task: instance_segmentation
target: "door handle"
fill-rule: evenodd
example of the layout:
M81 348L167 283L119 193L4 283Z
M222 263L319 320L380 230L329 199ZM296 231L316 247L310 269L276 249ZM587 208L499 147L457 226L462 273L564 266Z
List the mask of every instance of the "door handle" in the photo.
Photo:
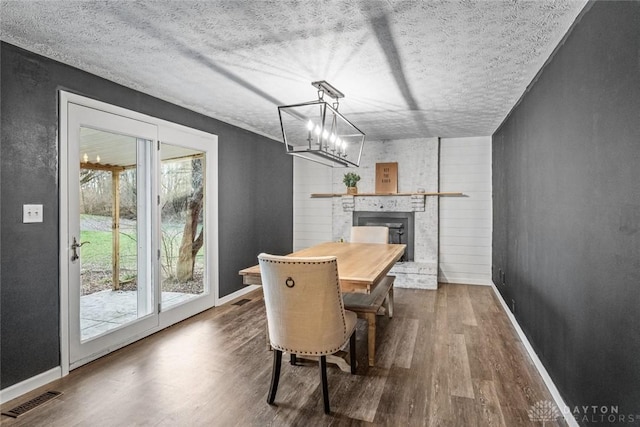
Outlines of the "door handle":
M88 241L78 243L75 237L73 237L73 242L71 246L72 251L73 253L72 254L71 261L75 261L79 259L79 255L77 253L77 249L82 247L83 245L91 243Z

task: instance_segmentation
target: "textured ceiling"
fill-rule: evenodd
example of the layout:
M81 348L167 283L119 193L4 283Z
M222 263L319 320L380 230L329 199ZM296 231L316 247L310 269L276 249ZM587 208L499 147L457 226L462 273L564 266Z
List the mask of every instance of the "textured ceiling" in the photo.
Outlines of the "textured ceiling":
M0 1L0 38L4 41L60 61L146 93L249 130L281 140L277 106L317 99L311 81L326 80L346 94L339 110L373 140L435 136L452 137L491 135L496 130L586 4L585 0L485 1L462 0L422 1L331 0L165 1Z

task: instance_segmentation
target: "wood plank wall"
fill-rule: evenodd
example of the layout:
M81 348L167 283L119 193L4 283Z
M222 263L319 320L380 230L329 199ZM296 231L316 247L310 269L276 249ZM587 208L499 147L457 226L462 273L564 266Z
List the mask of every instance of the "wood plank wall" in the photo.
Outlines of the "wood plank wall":
M293 214L294 222L293 233L294 239L293 246L294 252L332 239L332 198L310 198L311 193L332 193L332 168L310 161L296 157L294 157L293 176L293 200L294 210Z
M463 197L440 197L439 248L439 282L474 284L491 284L492 205L491 156L491 137L473 137L471 138L442 138L440 148L440 191L459 191L464 193Z

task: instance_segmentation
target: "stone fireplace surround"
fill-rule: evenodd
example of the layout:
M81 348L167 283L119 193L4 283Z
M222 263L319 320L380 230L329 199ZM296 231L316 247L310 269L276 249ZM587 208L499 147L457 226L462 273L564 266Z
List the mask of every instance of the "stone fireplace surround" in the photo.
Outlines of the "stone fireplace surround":
M395 286L408 288L437 289L438 259L438 197L417 195L380 195L354 196L346 195L333 198L332 217L333 240L348 239L352 224L354 211L383 212L414 212L414 262L398 262L389 273L396 276ZM360 193L375 193L375 164L383 162L398 162L398 193L438 192L439 143L437 138L366 142L359 168L351 170L362 176L357 188ZM341 179L348 169L334 168L333 173L333 189L335 193L344 193L345 189Z

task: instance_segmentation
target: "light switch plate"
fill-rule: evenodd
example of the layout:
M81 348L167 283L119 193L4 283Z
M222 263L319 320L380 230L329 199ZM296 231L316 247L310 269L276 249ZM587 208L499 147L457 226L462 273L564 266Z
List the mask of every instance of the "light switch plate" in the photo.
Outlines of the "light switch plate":
M23 223L32 223L43 222L43 204L24 204L23 207Z

